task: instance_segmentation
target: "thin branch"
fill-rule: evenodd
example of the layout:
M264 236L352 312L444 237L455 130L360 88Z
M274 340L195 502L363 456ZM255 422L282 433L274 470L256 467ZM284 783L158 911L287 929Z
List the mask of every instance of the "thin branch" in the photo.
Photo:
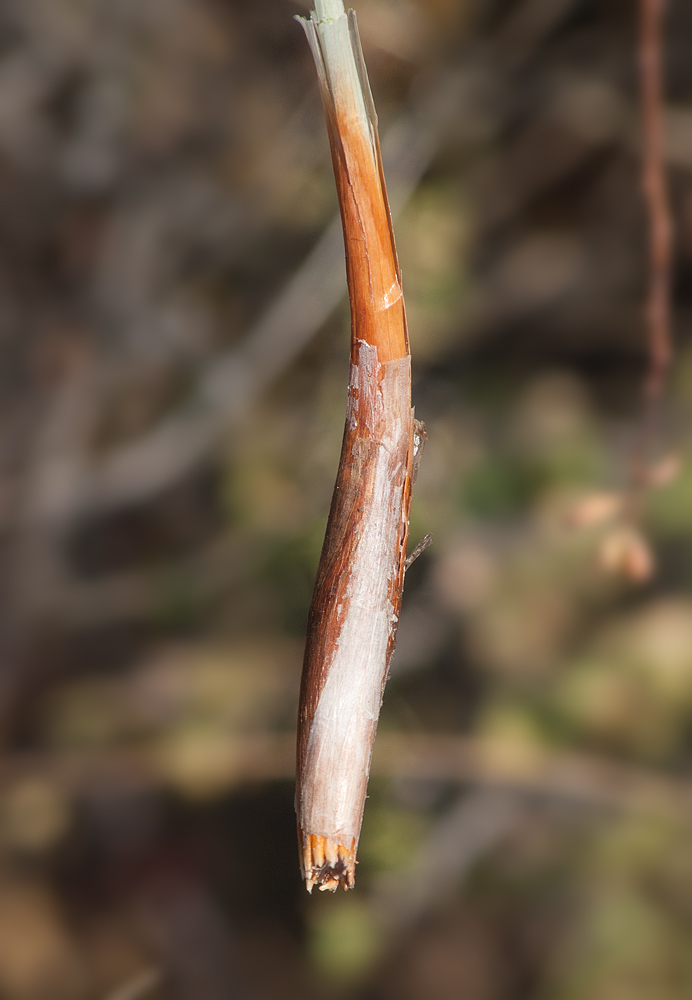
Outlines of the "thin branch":
M482 787L469 792L462 792L455 803L434 823L411 864L403 871L385 872L375 880L371 904L374 911L390 933L416 922L428 911L457 890L460 881L476 862L503 840L525 814L527 805L518 794L501 788Z
M104 456L90 457L85 452L80 438L71 451L54 457L31 486L31 506L25 512L26 522L48 521L67 526L77 519L145 501L175 484L205 461L223 438L241 425L258 399L309 343L343 298L343 248L340 217L335 216L302 264L237 346L216 357L201 378L191 400L137 440L114 449ZM449 99L450 79L445 75L417 115L404 114L390 128L383 142L383 157L391 167L392 210L395 215L408 201L437 151L444 127L459 111ZM452 90L464 92L464 84L472 85L474 81L466 77L451 84ZM94 395L100 395L102 387L94 385Z
M664 163L662 30L665 0L640 0L640 40L639 45L640 81L643 133L643 190L648 216L650 273L647 312L649 362L644 384L644 411L639 443L635 453L633 476L635 486L642 486L646 480L646 471L655 437L658 412L673 354L670 323L671 250L672 230Z
M512 741L436 734L383 732L378 736L372 769L374 777L390 780L429 781L502 788L523 795L571 803L590 809L649 817L670 818L692 826L692 788L687 777L579 751L540 749L522 751ZM194 761L194 769L180 771L180 761L155 740L135 748L88 753L7 753L0 762L0 790L34 776L63 788L68 795L81 796L96 790L127 788L144 792L165 788L191 788L197 775L201 785L224 795L232 789L254 783L290 779L294 775L295 743L293 734L257 733L216 739L209 765L214 780L211 786L203 755Z

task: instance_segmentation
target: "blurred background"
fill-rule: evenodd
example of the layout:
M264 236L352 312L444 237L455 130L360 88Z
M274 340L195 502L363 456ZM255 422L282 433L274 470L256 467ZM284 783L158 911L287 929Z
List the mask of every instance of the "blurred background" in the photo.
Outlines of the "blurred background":
M675 362L659 425L655 487L643 495L635 564L624 562L618 506L635 447L646 366L647 219L641 194L636 5L627 0L359 0L358 15L380 123L409 313L417 412L430 433L412 508L412 542L432 530L435 542L409 572L397 653L377 741L355 893L307 897L299 876L293 805L293 741L304 627L338 459L346 401L348 322L342 249L325 127L309 48L292 14L307 12L298 0L6 0L0 9L0 736L0 999L5 1000L227 1000L361 998L372 1000L675 1000L692 995L692 790L692 341L692 4L670 0L666 25L666 160L675 226Z

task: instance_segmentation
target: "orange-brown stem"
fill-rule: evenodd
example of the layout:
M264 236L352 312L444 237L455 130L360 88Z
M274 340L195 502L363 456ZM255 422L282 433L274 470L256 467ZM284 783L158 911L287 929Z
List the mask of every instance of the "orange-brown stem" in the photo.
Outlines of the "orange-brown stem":
M299 711L296 797L302 870L308 889L352 888L373 743L401 605L416 442L422 441L412 414L409 346L400 276L381 162L377 127L353 12L304 23L319 73L343 225L351 312L351 359L347 416L339 468L309 618ZM337 0L328 0L331 11L338 6Z

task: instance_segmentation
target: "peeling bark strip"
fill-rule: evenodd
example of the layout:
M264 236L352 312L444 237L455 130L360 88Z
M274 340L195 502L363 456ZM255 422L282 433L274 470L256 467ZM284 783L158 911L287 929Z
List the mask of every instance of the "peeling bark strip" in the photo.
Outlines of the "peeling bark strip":
M347 418L338 473L310 612L300 699L296 796L302 871L309 892L316 885L323 889L352 888L374 737L395 639L404 579L414 460L426 433L413 418L409 346L401 282L381 162L376 120L353 10L346 15L341 0L316 0L316 12L303 23L316 64L326 117L344 233L352 326Z

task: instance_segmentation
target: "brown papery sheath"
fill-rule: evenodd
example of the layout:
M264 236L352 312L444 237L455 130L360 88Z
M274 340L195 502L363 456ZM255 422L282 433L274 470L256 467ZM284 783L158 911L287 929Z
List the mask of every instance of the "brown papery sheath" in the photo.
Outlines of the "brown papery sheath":
M382 168L376 120L353 10L345 14L341 0L317 0L311 19L303 22L317 68L328 129L344 235L351 316L351 358L346 423L338 473L310 611L301 687L298 729L296 804L302 872L309 892L316 884L320 889L352 888L374 738L391 656L394 648L404 579L414 457L424 434L411 409L410 355L401 281Z

